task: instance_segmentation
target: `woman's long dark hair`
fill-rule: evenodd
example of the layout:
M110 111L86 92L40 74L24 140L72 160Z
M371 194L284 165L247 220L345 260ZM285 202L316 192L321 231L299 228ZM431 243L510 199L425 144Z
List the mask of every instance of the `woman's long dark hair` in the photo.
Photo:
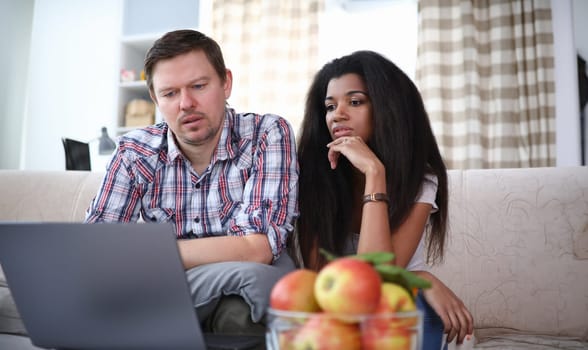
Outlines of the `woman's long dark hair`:
M299 202L300 216L297 223L297 238L304 263L315 260L320 268L325 262L324 257L318 253L317 246L341 256L350 235L353 185L352 180L353 166L342 156L337 168L331 171L327 157L327 144L331 139L326 123L325 97L329 80L350 73L358 74L364 81L373 109L373 134L367 144L386 167L387 192L390 198L389 214L390 228L393 232L404 222L413 206L426 174L433 174L439 179L436 200L439 210L430 217L432 225L428 235L427 248L427 260L434 262L442 260L445 241L448 196L446 168L441 156L419 91L409 78L393 63L379 54L369 51L359 51L327 63L315 76L307 95L304 118L300 129L298 155L300 168L299 187Z

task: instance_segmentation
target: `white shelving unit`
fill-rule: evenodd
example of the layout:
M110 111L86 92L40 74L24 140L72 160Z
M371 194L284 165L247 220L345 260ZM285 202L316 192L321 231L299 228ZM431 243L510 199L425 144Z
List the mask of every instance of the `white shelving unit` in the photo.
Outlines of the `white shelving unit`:
M146 53L155 41L165 33L172 30L189 28L198 29L201 17L201 1L197 0L123 0L122 32L120 42L120 66L119 72L123 70L133 70L135 74L135 81L124 81L120 78L118 83L117 124L116 135L120 135L135 128L125 126L125 112L128 102L134 99L143 99L151 101L146 83L146 81L140 79ZM156 110L155 122L161 121L161 114ZM208 1L202 1L208 6Z
M120 51L121 55L120 62L120 70L126 69L135 71L135 81L125 81L119 80L118 91L117 122L117 128L116 133L119 135L129 131L136 127L125 127L125 116L127 103L134 99L143 99L151 101L145 80L140 80L141 71L143 70L143 63L145 55L155 40L161 36L161 34L145 34L141 35L122 36L121 45Z

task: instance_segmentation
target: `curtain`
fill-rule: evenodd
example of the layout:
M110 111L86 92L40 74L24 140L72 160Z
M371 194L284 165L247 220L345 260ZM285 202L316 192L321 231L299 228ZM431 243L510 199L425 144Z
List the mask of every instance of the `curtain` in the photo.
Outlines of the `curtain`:
M448 168L505 168L555 166L555 95L553 42L550 0L419 0L419 29L417 70L415 79L424 99L436 137Z
M290 121L296 133L302 119L306 92L317 69L318 61L318 25L319 11L322 7L322 0L214 0L213 7L212 36L222 47L227 66L233 73L233 91L229 102L238 112L272 113L281 115Z

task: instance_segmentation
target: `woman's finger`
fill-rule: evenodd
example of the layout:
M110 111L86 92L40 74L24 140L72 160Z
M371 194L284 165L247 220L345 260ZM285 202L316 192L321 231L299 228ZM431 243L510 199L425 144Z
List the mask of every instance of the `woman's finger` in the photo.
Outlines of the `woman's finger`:
M331 169L335 169L338 163L338 160L341 153L341 146L343 146L347 144L351 141L351 138L346 137L342 137L335 140L327 144L327 146L329 149L328 154L328 158L331 168Z
M335 169L337 165L339 156L340 156L340 152L336 151L332 148L329 148L328 155L328 160L330 164L331 169Z
M448 343L452 341L458 334L460 323L459 325L459 320L454 313L449 311L447 316L450 320L451 328L450 328L448 333L447 334L447 341Z
M468 325L467 320L464 314L460 312L456 315L459 320L459 328L457 338L457 344L461 344L465 338L468 333Z

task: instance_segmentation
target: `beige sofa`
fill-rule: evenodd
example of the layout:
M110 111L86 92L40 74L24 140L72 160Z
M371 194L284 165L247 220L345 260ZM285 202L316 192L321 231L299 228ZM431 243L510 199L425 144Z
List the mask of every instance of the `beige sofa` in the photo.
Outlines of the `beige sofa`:
M588 349L588 168L583 167L450 171L450 237L445 262L432 268L464 301L473 314L475 321L476 348L517 349ZM85 210L96 191L101 177L100 173L74 172L0 171L0 221L82 221ZM2 275L0 275L0 332L23 333L23 329ZM0 348L30 348L29 339L0 334Z

